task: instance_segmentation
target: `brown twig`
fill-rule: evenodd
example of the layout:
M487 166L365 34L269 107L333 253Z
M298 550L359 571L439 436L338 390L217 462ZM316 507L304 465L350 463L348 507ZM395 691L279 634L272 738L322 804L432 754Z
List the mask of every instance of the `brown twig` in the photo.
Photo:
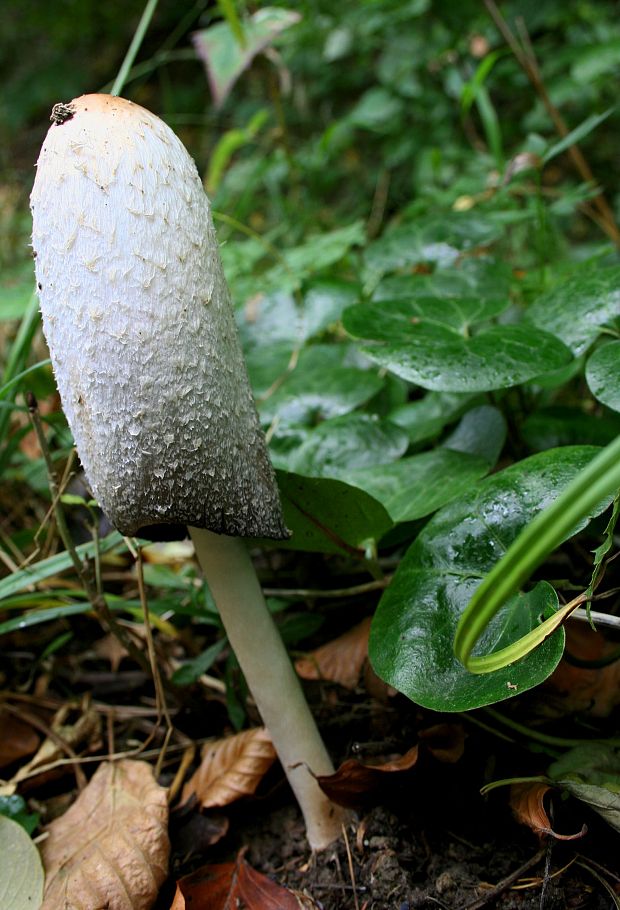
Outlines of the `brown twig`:
M492 19L527 76L546 109L558 134L563 138L571 132L560 112L549 97L527 29L522 19L518 20L519 41L515 36L496 4L494 0L485 0L486 7ZM620 248L620 230L616 224L614 214L602 191L592 198L592 205L597 211L597 218L591 213L593 219L616 245ZM573 144L566 150L580 176L585 182L596 186L597 182L587 161L577 144Z
M547 847L543 847L531 858L519 867L512 873L486 892L483 896L463 906L458 910L479 910L489 904L510 887L526 872L537 865L545 856Z

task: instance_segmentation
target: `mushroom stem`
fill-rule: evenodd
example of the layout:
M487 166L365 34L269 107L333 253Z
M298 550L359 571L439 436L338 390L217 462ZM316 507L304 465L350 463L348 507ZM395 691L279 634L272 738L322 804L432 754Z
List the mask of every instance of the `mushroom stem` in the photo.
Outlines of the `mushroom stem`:
M314 775L333 774L333 767L304 696L301 686L265 601L251 560L244 543L241 539L216 534L208 530L189 527L197 558L203 570L219 611L224 627L265 725L269 731L278 756L303 813L310 845L313 850L322 850L340 836L345 812L330 801L317 784Z

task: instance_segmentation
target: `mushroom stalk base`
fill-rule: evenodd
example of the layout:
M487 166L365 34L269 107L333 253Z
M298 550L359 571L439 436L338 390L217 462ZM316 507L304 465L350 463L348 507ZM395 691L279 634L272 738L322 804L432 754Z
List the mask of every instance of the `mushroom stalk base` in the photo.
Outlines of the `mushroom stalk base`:
M313 775L333 774L333 766L323 743L284 645L266 605L250 556L242 540L213 533L207 530L189 527L197 558L204 572L230 642L246 678L248 685L303 814L309 843L313 850L322 850L339 837L346 813L327 798L318 785Z

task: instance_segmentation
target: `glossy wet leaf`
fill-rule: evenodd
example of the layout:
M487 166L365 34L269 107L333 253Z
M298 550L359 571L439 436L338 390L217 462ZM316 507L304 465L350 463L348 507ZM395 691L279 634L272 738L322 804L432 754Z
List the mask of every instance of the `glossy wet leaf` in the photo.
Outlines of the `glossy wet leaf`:
M180 879L177 883L177 890L170 910L230 910L243 907L247 910L300 910L301 905L294 893L276 883L266 876L251 868L240 853L235 862L207 865Z
M328 476L339 477L346 481L349 470L367 466L385 464L395 461L405 453L409 443L407 434L399 427L374 415L355 413L322 422L308 434L306 440L288 456L288 463L290 470L309 476Z
M524 659L504 669L484 675L470 675L452 654L456 625L477 586L532 517L548 505L599 450L589 447L569 447L536 454L482 481L433 517L407 552L377 609L370 636L370 659L379 676L417 703L435 710L463 711L502 700L536 685L550 675L562 655L564 635L561 629ZM557 596L550 586L542 582L528 594L511 599L490 624L480 645L483 654L509 644L538 624L541 613L557 608Z
M586 379L593 395L604 404L615 411L620 411L620 341L613 341L596 349L590 357L586 366Z
M430 514L471 488L472 484L488 472L489 464L486 459L440 447L431 451L403 458L392 464L348 471L348 482L359 487L381 502L394 522L412 521Z
M498 239L503 233L503 227L494 219L473 213L453 214L442 217L428 217L394 228L368 246L363 257L366 271L379 275L409 268L418 264L430 262L442 265L452 264L462 251L490 243Z
M560 339L577 355L582 353L600 336L602 326L615 323L620 317L620 267L604 268L583 269L536 299L528 311L528 318L536 325Z
M300 353L297 365L283 380L273 394L259 402L259 413L262 421L269 422L276 418L280 421L293 424L313 424L321 420L332 418L352 411L379 392L383 385L383 381L375 370L364 370L347 363L347 347L317 345L306 348Z
M0 814L0 906L5 910L39 910L42 901L44 875L40 857L37 848L24 828L14 820Z
M438 269L430 274L404 275L397 274L384 277L373 291L372 297L373 301L402 299L409 300L414 297L475 298L489 300L508 300L512 276L511 270L506 263L484 258L465 259L452 267L444 269Z
M506 421L499 409L488 405L481 405L470 410L461 419L457 427L446 438L442 444L445 448L483 458L491 468L497 461L506 441L507 429Z
M620 433L620 419L617 415L608 413L603 416L595 416L581 408L566 406L555 406L532 411L522 424L521 433L529 448L535 451L541 451L559 446L584 444L604 446L613 441Z
M452 423L464 414L476 400L480 400L477 396L465 393L439 392L428 392L424 397L397 407L389 413L389 419L405 430L411 443L419 443L432 439L440 433L444 427Z
M331 553L345 553L362 557L369 542L378 540L391 528L393 523L383 505L363 491L339 480L323 478L308 478L297 474L278 471L277 476L282 502L285 524L293 532L289 541L278 542L278 546L296 550Z
M409 301L385 301L354 306L345 312L343 322L345 329L355 337L367 340L359 347L371 359L404 379L431 390L459 392L481 392L513 386L560 367L570 359L570 352L554 336L524 323L518 324L477 326L499 312L506 305L499 301L480 301L473 299L445 299L420 298Z
M30 812L24 798L16 794L6 796L0 796L0 815L13 820L17 823L26 831L28 835L32 835L39 823L40 817L39 813Z

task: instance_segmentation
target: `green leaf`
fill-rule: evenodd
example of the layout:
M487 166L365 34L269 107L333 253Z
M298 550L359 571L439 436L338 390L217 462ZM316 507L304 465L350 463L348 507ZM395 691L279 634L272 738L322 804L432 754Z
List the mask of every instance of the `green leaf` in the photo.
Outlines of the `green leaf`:
M521 427L521 433L529 448L535 451L541 451L559 446L581 444L604 446L614 440L620 433L620 419L614 414L610 413L600 417L586 412L580 408L564 406L554 406L533 411L525 420Z
M590 269L583 269L570 278L536 299L528 311L528 319L540 328L553 334L572 350L576 356L584 352L599 336L604 325L614 323L620 316L620 265L605 269L598 266Z
M433 392L429 392L421 399L399 406L389 413L389 419L394 423L400 426L406 431L411 443L419 443L432 439L440 433L445 426L453 422L465 413L472 402L478 399L470 394Z
M597 348L590 357L586 365L586 380L593 395L605 405L615 411L620 411L620 341L613 341Z
M34 273L32 259L10 269L4 269L0 281L0 321L23 319L34 291Z
M279 33L300 21L301 17L297 12L280 8L265 7L259 10L242 23L244 42L242 47L228 22L220 22L208 28L195 33L193 39L196 50L205 65L215 107L221 107L241 74L249 66L256 55L270 45Z
M408 275L390 275L382 279L371 296L374 301L403 299L408 300L414 297L477 298L488 300L507 300L512 279L512 274L508 264L488 258L466 258L449 268L436 270L432 274Z
M502 310L507 305L497 301L481 301L473 299L447 299L420 298L409 301L396 301L355 305L345 312L343 322L345 329L355 337L369 339L371 343L361 344L361 350L374 361L407 380L428 389L439 391L468 392L488 391L513 386L558 368L570 359L570 352L548 332L534 330L527 324L493 325L472 329Z
M352 346L338 345L313 345L302 350L296 366L271 395L259 403L259 412L263 422L269 422L277 418L283 422L293 424L313 424L318 421L348 413L377 394L384 384L375 371L363 370L346 363L354 350Z
M15 821L0 814L0 906L5 910L37 910L41 905L43 894L44 873L38 850L22 826Z
M422 263L435 263L441 266L454 264L461 252L478 246L490 244L502 236L503 226L492 217L471 213L460 213L448 212L443 215L424 218L397 227L387 232L367 247L364 254L365 271L370 275L380 276L386 273L407 269Z
M394 522L412 521L427 516L463 493L488 472L489 464L485 459L440 447L434 450L405 458L391 464L347 472L348 482L359 487L383 504Z
M507 429L506 421L502 414L497 408L487 405L473 408L464 415L458 425L442 444L447 448L456 451L478 456L486 461L489 467L493 467L497 461L506 441Z
M339 477L346 481L349 470L374 465L382 465L395 461L402 456L408 447L409 441L406 433L397 426L374 415L354 413L322 422L309 433L305 441L288 456L289 470L308 476Z
M292 291L297 290L306 279L315 274L324 270L338 262L354 247L365 244L364 226L362 221L358 221L331 231L309 236L300 246L282 250L282 262L275 265L257 279L257 288L267 290Z
M306 478L298 474L276 471L282 502L285 523L292 532L290 541L278 542L278 546L303 551L347 554L363 557L370 543L378 541L392 526L392 521L383 506L363 491L338 480L328 479Z
M564 637L561 629L528 656L514 665L486 675L470 675L453 655L453 642L457 623L476 588L528 522L549 503L599 450L586 446L558 449L534 455L484 480L435 515L409 549L377 609L370 637L370 657L377 674L415 702L438 711L463 711L502 700L539 684L551 673L562 655ZM514 597L490 623L480 646L484 654L505 646L538 624L540 613L557 607L557 596L547 584L539 584L530 594Z
M73 565L71 558L67 552L63 552L56 555L40 561L17 571L0 581L0 601L4 598L11 596L29 586L61 573ZM101 555L119 546L124 544L123 538L118 531L113 531L97 544L90 542L77 546L75 550L81 559L87 558L92 559L97 549Z
M8 796L0 796L0 815L11 819L23 827L27 834L31 835L38 825L40 817L38 813L31 813L28 809L26 802L21 796L15 794Z
M559 141L550 147L543 156L542 161L544 165L565 151L570 147L578 143L588 135L610 116L614 111L613 107L600 114L594 114L589 117Z
M170 681L175 685L183 687L191 685L199 679L212 665L223 649L227 639L222 638L210 646L198 656L183 663L173 674Z
M589 743L572 748L552 764L548 770L548 774L557 784L588 805L608 822L615 830L620 831L620 748L609 743Z

